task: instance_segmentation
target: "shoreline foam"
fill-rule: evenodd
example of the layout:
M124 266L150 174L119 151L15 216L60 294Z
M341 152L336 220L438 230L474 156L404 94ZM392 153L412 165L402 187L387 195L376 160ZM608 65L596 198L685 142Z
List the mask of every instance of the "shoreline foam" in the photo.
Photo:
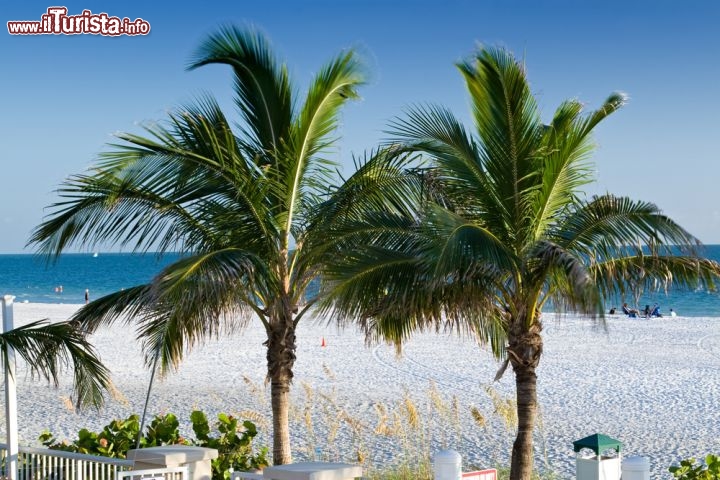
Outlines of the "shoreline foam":
M361 450L373 464L397 463L409 438L417 445L432 437L432 451L448 446L463 453L465 467L507 465L514 432L503 422L486 390L514 399L514 377L509 370L499 382L491 382L498 366L489 353L470 341L453 335L418 334L404 346L403 357L397 358L392 345L365 346L363 334L348 329L341 331L309 318L299 324L294 386L291 433L296 459L320 446L325 458L353 460ZM572 441L600 432L623 441L623 454L650 457L653 478L669 477L666 467L684 457L702 457L720 445L720 411L715 407L720 394L720 335L716 318L691 318L629 319L617 316L607 318L607 332L587 320L570 316L545 315L544 326L545 351L538 370L538 397L541 413L535 436L537 469L554 472L564 479L575 475ZM199 407L212 418L220 412L254 416L261 433L255 444L269 444L270 424L269 389L264 384L266 365L263 330L256 321L243 333L212 340L191 352L177 371L153 386L148 418L159 413L175 413L186 428L190 412ZM110 400L101 412L76 413L68 408L69 381L56 389L26 375L27 370L18 365L18 405L21 443L35 445L40 432L48 428L59 439L74 438L80 428L99 430L113 419L141 412L150 376L132 329L120 324L93 335L92 344L113 373L114 384L125 400ZM15 325L44 318L56 321L68 319L80 305L44 304L15 304ZM418 432L405 427L404 436L375 434L381 422L377 411L386 410L386 427L401 421L406 397L416 406L424 426ZM480 428L469 413L474 405L488 422Z

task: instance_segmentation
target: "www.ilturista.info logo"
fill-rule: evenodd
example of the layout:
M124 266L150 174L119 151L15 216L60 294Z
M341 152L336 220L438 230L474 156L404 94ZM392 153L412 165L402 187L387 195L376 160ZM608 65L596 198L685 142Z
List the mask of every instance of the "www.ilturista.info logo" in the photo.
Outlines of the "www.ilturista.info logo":
M41 21L7 21L8 32L13 35L74 34L89 34L113 36L128 35L147 35L150 31L150 24L141 18L132 21L126 17L122 19L105 13L94 14L89 10L84 10L78 15L67 15L67 7L49 7L46 14L41 15Z

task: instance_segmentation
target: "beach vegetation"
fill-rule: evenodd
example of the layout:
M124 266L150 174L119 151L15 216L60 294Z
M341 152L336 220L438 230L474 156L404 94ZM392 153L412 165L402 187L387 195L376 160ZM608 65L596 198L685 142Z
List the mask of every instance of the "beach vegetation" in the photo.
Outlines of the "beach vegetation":
M215 426L210 424L204 412L196 410L191 413L190 419L195 438L188 438L181 435L179 421L173 413L155 416L142 435L138 435L140 428L140 417L136 414L131 415L126 419L117 419L112 421L99 432L93 432L87 429L81 429L76 439L71 442L64 440L60 441L49 431L43 432L38 439L44 446L51 449L117 458L126 458L129 450L137 448L143 448L166 445L190 445L211 448L218 451L218 457L212 460L213 480L228 480L232 470L245 471L261 469L269 464L267 446L255 450L252 443L258 432L254 423L247 420L241 423L236 417L222 413L218 414Z
M712 454L705 456L704 463L697 463L697 459L691 458L682 460L679 465L669 467L669 472L673 474L673 478L680 480L720 480L720 457Z
M258 432L254 423L248 420L240 423L236 417L222 413L218 415L215 427L217 434L213 435L213 431L205 414L201 411L197 410L192 412L191 417L192 428L196 438L192 444L217 450L219 456L212 461L213 475L218 480L229 479L231 470L245 471L262 469L269 464L267 447L260 447L257 451L253 450L252 442Z
M358 97L358 89L365 81L365 71L355 51L343 51L317 70L302 98L285 65L277 59L266 36L255 29L226 26L207 36L190 63L190 70L214 64L232 67L237 118L230 120L209 94L170 112L166 121L145 125L143 134L121 133L88 172L69 177L58 190L59 200L51 206L48 218L34 230L29 243L51 260L72 245L94 251L100 246L113 246L137 251L178 252L182 255L146 284L134 286L95 300L84 306L71 320L88 334L114 322L135 323L148 366L164 374L177 367L190 347L217 336L239 331L253 318L260 320L267 334L267 378L270 384L273 427L273 463L287 464L292 460L288 419L288 400L296 355L296 327L318 298L306 294L308 285L316 276L325 252L311 252L323 243L324 231L310 228L309 218L336 177L336 166L329 156L335 144L340 111L347 102Z
M513 399L489 386L484 389L487 398L477 398L482 406L462 404L457 396L449 394L431 380L424 391L404 388L401 397L387 402L377 400L361 413L351 410L347 404L337 399L336 386L329 381L330 386L320 388L303 381L302 400L291 408L291 418L293 429L301 440L296 453L305 461L352 462L364 466L364 476L370 479L432 479L434 453L451 448L459 450L464 455L474 454L475 462L470 462L464 457L464 470L479 470L495 467L504 471L507 479L507 456L503 454L503 448L510 445L515 428L513 422L514 412L506 407ZM542 478L553 478L548 464ZM324 365L328 378L335 378L335 374Z
M590 196L584 192L594 178L592 131L627 102L623 93L613 93L595 110L588 113L580 100L563 101L547 124L541 118L538 105L527 78L525 65L504 48L487 47L457 65L470 96L473 124L469 129L445 107L430 105L413 106L391 123L388 151L403 155L408 177L417 179L402 186L420 186L393 211L368 205L356 208L347 204L358 195L357 186L346 182L320 210L320 223L326 212L343 211L343 220L327 227L327 240L338 253L323 271L324 310L342 324L357 323L372 341L387 340L400 346L414 331L448 329L471 335L501 358L497 379L511 366L515 379L515 402L510 405L515 411L516 432L510 463L512 480L531 479L534 459L533 437L538 416L537 369L543 353L543 309L578 313L603 322L604 299L645 289L715 288L720 265L703 257L700 241L651 203L608 193Z
M78 431L77 438L71 442L64 440L60 441L49 431L44 431L38 438L42 445L51 449L117 458L125 458L129 449L135 448L140 427L140 420L138 415L132 415L125 419L114 419L99 432L93 432L85 428ZM170 439L156 438L161 442L156 445L172 444ZM146 445L147 440L143 436L140 441L142 446Z

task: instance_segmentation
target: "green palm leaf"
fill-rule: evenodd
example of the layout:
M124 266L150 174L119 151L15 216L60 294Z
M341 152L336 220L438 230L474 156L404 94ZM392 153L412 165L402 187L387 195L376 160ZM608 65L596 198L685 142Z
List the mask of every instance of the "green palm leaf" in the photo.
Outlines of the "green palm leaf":
M247 165L224 118L215 105L211 102L171 114L170 128L152 127L147 131L165 143L131 135L120 135L128 144L115 146L115 150L107 153L93 174L72 176L58 192L64 200L52 205L55 214L35 231L29 243L38 243L42 252L56 255L70 243L75 242L92 247L101 244L132 245L135 250L160 249L209 249L226 241L227 225L238 225L232 230L257 248L266 250L272 246L266 236L255 235L258 230L270 234L274 228L267 218L267 207L263 204L266 194L252 165ZM214 145L203 152L197 145L207 143Z
M193 69L208 64L225 64L231 66L235 75L236 104L243 119L243 134L258 151L274 152L280 148L290 129L293 113L292 93L286 66L278 63L273 56L269 42L265 36L254 30L244 30L234 26L225 26L209 36L198 50L189 68Z
M552 226L556 213L573 204L578 200L577 195L581 188L592 181L592 166L588 159L594 148L589 137L592 127L623 104L624 96L615 94L608 99L602 107L585 119L581 115L583 106L577 101L564 102L557 110L552 122L544 131L543 147L545 151L542 181L537 193L535 210L539 216L533 223L536 227L534 238L537 239Z
M308 193L321 193L330 182L334 164L317 156L334 142L329 137L336 129L339 109L349 98L357 98L356 88L364 82L360 65L352 52L348 52L331 61L317 76L311 84L304 106L293 125L289 148L292 153L284 164L287 188L286 207L287 218L279 220L285 223L285 231L290 232L293 228L294 216L302 204L302 200L309 197Z
M661 212L657 206L648 202L634 201L628 198L614 196L609 194L592 198L589 202L577 202L557 226L548 232L561 245L589 253L598 250L606 256L614 255L613 250L605 251L601 250L604 245L612 249L618 246L637 245L665 245L667 249L674 245L687 246L689 253L693 253L692 246L700 244L697 239Z
M93 406L100 409L104 402L103 394L110 385L109 372L96 355L93 348L84 335L69 322L49 323L42 319L0 334L0 343L4 364L8 365L8 349L12 348L16 354L25 360L32 375L37 375L58 385L62 369L72 364L74 384L73 388L76 407Z
M483 49L472 59L457 66L465 79L471 98L475 123L480 138L483 163L490 177L498 199L503 203L505 214L504 223L510 229L510 242L518 245L528 240L528 220L531 214L528 192L537 188L538 163L541 155L538 146L538 138L541 133L536 103L530 91L523 68L505 49Z

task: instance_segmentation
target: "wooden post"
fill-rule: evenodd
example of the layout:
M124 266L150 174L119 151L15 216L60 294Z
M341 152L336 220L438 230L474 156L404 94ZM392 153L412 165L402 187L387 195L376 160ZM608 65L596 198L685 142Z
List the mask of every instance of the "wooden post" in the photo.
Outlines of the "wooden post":
M18 436L17 413L16 381L15 372L15 353L13 349L8 346L7 353L7 362L5 365L5 398L6 418L7 450L5 478L8 480L17 480L18 458ZM2 299L3 332L8 332L14 328L13 311L13 301L15 297L11 295L5 295Z

